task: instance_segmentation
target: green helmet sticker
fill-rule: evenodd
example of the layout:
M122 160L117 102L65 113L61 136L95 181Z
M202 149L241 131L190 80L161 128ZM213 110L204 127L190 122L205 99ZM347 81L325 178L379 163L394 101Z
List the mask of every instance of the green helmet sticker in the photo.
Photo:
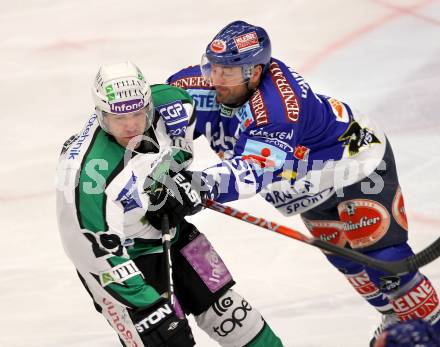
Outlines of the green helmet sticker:
M115 100L115 94L113 88L113 87L110 83L110 85L105 86L106 95L109 102Z

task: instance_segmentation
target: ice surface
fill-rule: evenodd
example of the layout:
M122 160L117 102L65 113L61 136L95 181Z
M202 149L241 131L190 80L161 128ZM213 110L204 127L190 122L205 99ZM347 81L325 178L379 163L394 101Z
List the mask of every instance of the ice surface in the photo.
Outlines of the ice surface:
M159 83L179 68L198 63L205 45L219 29L230 21L241 18L266 27L273 40L273 56L283 60L303 74L315 91L340 98L374 117L387 130L395 151L411 229L411 244L417 252L438 237L440 220L439 156L440 138L440 1L416 0L237 1L225 0L219 3L204 1L74 1L58 0L10 1L0 0L0 79L2 134L0 141L2 152L0 188L2 251L0 274L0 346L29 347L117 347L119 343L109 326L94 310L60 244L55 220L54 175L58 153L64 140L79 130L91 111L90 85L100 64L130 59L139 65L152 83ZM259 309L287 346L310 347L366 346L380 317L351 288L341 275L326 263L319 251L299 243L211 212L206 211L190 219L208 236L228 265L238 283L236 289ZM284 218L257 197L233 205L306 232L299 218ZM202 167L216 160L201 140L197 144L197 166ZM423 269L440 290L440 270L437 262ZM194 325L194 332L199 346L209 347L217 345Z

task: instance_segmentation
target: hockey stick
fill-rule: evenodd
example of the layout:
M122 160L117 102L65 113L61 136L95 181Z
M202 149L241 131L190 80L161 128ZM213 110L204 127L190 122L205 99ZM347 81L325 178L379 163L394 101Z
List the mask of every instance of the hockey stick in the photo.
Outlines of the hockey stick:
M311 245L320 249L328 251L334 254L359 263L363 265L377 269L391 274L400 275L415 271L419 268L426 265L436 259L440 256L440 237L429 246L420 252L414 255L404 259L396 261L383 261L375 259L351 249L342 248L317 238L311 238L295 230L282 225L253 216L245 212L242 212L232 207L226 206L211 200L207 200L204 204L207 208L238 219L261 227Z
M162 241L163 249L165 260L167 282L168 300L169 298L174 306L174 287L172 277L172 271L171 248L171 240L169 224L169 218L167 214L163 214L161 221Z

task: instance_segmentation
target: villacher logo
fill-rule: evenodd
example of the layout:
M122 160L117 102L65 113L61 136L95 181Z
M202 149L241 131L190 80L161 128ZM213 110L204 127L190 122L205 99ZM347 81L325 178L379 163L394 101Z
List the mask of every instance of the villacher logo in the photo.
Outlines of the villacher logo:
M337 206L341 221L344 223L344 229L345 235L352 248L357 248L370 246L380 240L387 233L390 223L390 215L386 208L383 205L376 201L367 199L352 199L341 203Z
M313 236L327 242L329 242L341 247L343 247L346 243L344 232L344 223L339 221L325 220L309 220L302 217L303 221L310 232Z
M216 53L222 53L226 51L226 42L223 40L217 39L213 41L212 42L210 46L211 50Z

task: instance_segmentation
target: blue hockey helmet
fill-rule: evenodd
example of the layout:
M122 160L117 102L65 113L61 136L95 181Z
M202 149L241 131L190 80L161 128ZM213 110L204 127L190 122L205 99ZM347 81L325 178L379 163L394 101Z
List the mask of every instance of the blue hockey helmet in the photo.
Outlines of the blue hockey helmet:
M255 66L262 65L265 72L268 69L271 57L271 43L267 32L261 27L255 26L242 21L234 21L223 28L209 43L203 56L201 65L204 76L209 80L210 69L212 64L228 67L242 67L244 80L249 79Z

